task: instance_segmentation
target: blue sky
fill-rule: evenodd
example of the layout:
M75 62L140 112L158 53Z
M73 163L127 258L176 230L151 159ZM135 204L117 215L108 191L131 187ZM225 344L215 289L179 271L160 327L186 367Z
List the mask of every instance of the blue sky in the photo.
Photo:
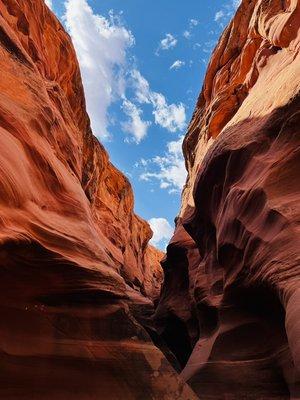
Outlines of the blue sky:
M210 55L222 31L232 16L239 2L238 0L185 0L161 0L157 1L127 0L45 0L66 27L72 38L80 64L87 102L87 106L94 133L106 147L114 164L128 176L132 184L135 196L135 212L149 221L154 232L153 244L164 248L172 233L174 219L180 207L180 192L185 179L185 170L181 150L181 142L201 88Z

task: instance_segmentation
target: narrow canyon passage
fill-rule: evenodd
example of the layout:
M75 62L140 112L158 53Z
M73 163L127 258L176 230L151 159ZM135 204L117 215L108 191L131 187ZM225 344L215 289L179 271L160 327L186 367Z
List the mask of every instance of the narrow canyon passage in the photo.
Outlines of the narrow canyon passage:
M188 176L183 190L181 207L175 219L175 230L165 253L148 244L153 234L148 223L134 213L134 193L128 178L112 164L105 149L92 132L86 106L79 66L70 36L43 0L0 0L0 382L0 400L293 400L300 399L300 282L299 255L300 87L300 1L243 0L231 22L225 29L211 57L202 89L183 143L183 150Z

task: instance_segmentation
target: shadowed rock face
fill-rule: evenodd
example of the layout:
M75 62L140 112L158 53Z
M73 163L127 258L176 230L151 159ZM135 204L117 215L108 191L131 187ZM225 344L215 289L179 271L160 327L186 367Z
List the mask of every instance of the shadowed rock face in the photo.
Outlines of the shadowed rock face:
M300 399L300 280L299 253L300 185L299 181L300 161L300 93L300 1L254 1L244 0L233 20L224 32L212 56L201 93L183 145L188 171L188 176L176 229L164 262L165 280L161 297L156 313L157 324L162 333L170 330L170 316L176 315L189 337L185 356L188 360L181 375L203 399Z
M133 213L133 192L128 181L109 161L107 153L91 133L77 61L70 39L42 0L0 0L0 291L0 329L1 375L0 398L11 400L70 399L140 399L197 399L184 380L204 399L300 399L299 190L300 63L299 48L300 2L296 0L284 1L244 0L235 17L224 33L211 59L204 85L184 143L186 162L189 173L175 232L162 265L165 277L154 320L149 317L160 290L162 273L159 262L163 255L148 244L151 234L148 224ZM180 379L168 361L182 374Z
M127 179L109 161L107 153L91 132L78 65L71 41L58 21L41 0L0 0L0 282L0 332L1 372L0 399L46 399L191 399L196 398L190 389L183 384L164 356L152 343L147 333L132 315L137 311L141 314L150 313L160 290L162 271L159 263L163 254L147 244L152 235L149 225L134 214L132 189Z

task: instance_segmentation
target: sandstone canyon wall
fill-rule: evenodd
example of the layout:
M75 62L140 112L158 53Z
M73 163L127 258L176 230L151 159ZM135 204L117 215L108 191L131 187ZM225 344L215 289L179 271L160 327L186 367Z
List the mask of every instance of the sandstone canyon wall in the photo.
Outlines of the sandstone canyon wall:
M162 254L148 244L151 234L148 224L134 214L132 189L126 177L111 164L105 150L91 132L78 65L70 38L42 0L0 0L0 304L1 400L79 399L112 400L182 400L204 399L249 400L294 399L300 398L299 182L300 70L300 2L296 0L243 0L233 20L225 30L212 56L201 93L183 145L188 175L174 234L163 262L164 284L158 299L163 274L159 264ZM158 304L153 318L153 299Z
M147 244L152 235L149 225L134 214L132 189L126 177L110 163L107 153L91 132L78 65L71 41L62 26L41 0L0 0L0 282L0 359L1 374L0 399L57 399L196 399L189 387L182 384L176 373L161 352L153 345L147 332L132 315L142 310L152 311L153 301L159 294L162 277L160 262L162 253Z
M170 242L164 263L165 280L160 301L155 314L157 328L183 367L182 376L202 399L300 399L300 256L299 252L300 190L300 139L300 0L243 0L235 16L222 35L210 61L202 91L199 97L183 146L188 174L174 236Z

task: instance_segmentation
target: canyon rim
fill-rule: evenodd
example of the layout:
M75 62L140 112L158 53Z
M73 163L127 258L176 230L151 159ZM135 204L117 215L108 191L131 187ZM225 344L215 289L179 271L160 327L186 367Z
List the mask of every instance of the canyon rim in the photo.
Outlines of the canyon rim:
M188 174L174 233L165 254L149 244L152 234L149 224L135 214L133 192L128 178L111 163L104 147L93 135L86 107L79 66L70 36L42 0L0 0L0 303L1 399L10 400L161 400L219 400L300 400L300 276L299 257L300 183L299 131L300 126L300 0L243 0L233 18L222 34L209 62L204 83L183 143L183 151Z

